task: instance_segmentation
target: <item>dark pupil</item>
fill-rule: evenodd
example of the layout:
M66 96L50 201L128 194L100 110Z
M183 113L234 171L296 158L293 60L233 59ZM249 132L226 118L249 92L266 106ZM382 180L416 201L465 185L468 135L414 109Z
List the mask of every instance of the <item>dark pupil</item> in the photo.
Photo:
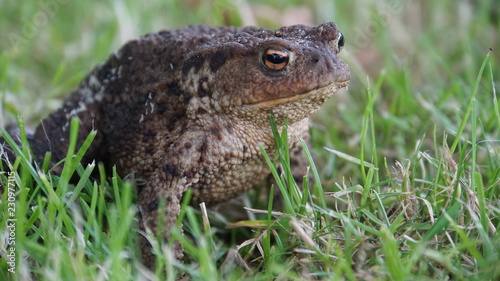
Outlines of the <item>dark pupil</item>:
M277 53L272 53L270 54L266 54L266 60L274 64L279 64L283 63L287 61L287 57Z
M344 45L344 39L345 41L343 34L340 34L340 39L339 37L338 45L339 47L343 47Z

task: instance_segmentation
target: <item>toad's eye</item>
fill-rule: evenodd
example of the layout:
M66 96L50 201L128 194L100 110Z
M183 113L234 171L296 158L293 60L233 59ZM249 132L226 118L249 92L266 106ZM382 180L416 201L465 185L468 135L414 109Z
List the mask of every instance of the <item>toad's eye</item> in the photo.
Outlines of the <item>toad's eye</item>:
M345 41L345 39L342 33L339 33L338 40L338 44L337 42L338 48L338 52L340 52L343 48Z
M288 51L276 48L269 48L263 52L261 58L263 65L267 67L268 69L277 71L282 70L285 68L289 61L289 56L290 58Z

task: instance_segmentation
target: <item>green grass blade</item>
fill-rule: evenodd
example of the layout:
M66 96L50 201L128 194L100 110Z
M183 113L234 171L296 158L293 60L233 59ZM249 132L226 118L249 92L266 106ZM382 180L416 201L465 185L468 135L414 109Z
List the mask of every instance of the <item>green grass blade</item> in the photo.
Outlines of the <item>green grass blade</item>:
M401 259L397 241L394 238L390 231L387 227L383 226L381 229L381 234L382 234L381 238L382 250L384 253L384 258L389 271L392 278L392 280L406 280L406 276L408 276L404 271L405 268Z
M461 136L465 128L469 118L475 104L476 98L479 88L480 82L482 78L484 70L490 57L490 53L488 53L484 59L482 63L481 67L477 76L473 91L468 104L465 112L463 116L462 121L455 137L455 139L450 149L452 155L454 153L461 138Z
M436 222L423 237L422 241L428 241L448 226L449 222L449 221L448 217L454 219L460 214L460 211L462 207L462 203L459 201L455 201L452 206L449 207L445 212L447 216L441 215Z

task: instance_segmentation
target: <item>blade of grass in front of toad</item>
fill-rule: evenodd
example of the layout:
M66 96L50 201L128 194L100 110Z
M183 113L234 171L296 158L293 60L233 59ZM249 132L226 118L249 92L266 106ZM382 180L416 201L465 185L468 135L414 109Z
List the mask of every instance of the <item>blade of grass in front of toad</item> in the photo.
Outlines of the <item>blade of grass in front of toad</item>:
M95 163L93 163L86 165L88 166L84 169L80 169L83 170L79 174L79 180L77 184L73 189L71 192L71 196L69 198L66 202L66 206L71 206L76 200L78 198L83 195L84 196L86 196L81 193L85 186L85 185L89 186L88 185L92 186L90 183L90 177L95 167ZM83 168L80 164L77 168Z
M67 192L69 189L69 183L76 169L90 145L97 133L93 130L88 136L79 149L75 156L74 153L77 141L79 122L75 117L71 121L69 144L68 152L65 161L64 159L65 164L57 185L57 188L54 188L51 181L49 181L46 175L42 173L40 178L42 182L42 186L44 186L48 193L49 198L57 207L58 212L52 212L52 219L59 221L57 224L63 223L67 226L65 229L69 231L70 236L73 235L72 219L67 214L66 209L69 203L74 201L66 201ZM77 190L71 189L72 194L79 194L81 187L77 186ZM89 176L93 168L92 166L88 167L87 176ZM80 178L80 182L85 182L87 178ZM72 196L71 198L76 198L76 196Z
M25 130L25 124L23 120L19 115L17 119L17 120L19 128L21 145L22 155L27 156L29 157L30 153L29 142L28 142ZM25 165L21 165L20 168L21 168L20 175L22 179L23 182L27 184L26 187L31 187L32 185L32 175L29 169L30 168Z
M97 134L97 130L92 130L88 135L78 150L76 154L75 153L77 143L77 139L79 134L79 120L76 118L72 118L71 120L69 140L69 145L63 168L58 186L58 190L60 190L61 194L65 194L68 185L75 171L78 164L80 163L91 144Z
M415 244L411 253L410 261L406 264L407 271L411 271L411 270L421 258L424 253L426 249L426 244L433 237L445 230L449 223L449 218L454 219L461 213L462 202L458 201L454 201L456 202L446 210L443 210L443 212L436 222L431 227L425 234L421 241Z
M275 179L277 185L280 190L283 197L284 205L286 212L292 214L294 213L293 206L285 185L278 173L277 169L274 163L272 162L264 148L262 146L258 146L267 164L270 169L274 179Z
M21 134L21 146L20 148L4 128L1 128L2 132L2 136L13 151L17 158L12 166L12 170L17 170L19 164L21 168L21 173L26 176L22 176L21 181L27 185L24 186L31 186L31 177L39 184L40 184L39 178L37 177L37 173L34 167L30 163L28 150L26 148L30 146L27 140L26 135L24 132L24 122L20 119L18 119L18 124L20 128ZM29 171L30 177L27 175Z
M404 267L400 256L400 252L398 248L398 244L390 230L386 227L382 226L380 233L383 234L379 237L381 238L382 250L384 253L384 259L392 280L400 280L402 281L407 279L408 275L404 272L406 268Z
M186 218L188 223L184 224L184 229L188 229L192 239L187 238L183 233L179 227L177 226L170 230L172 239L178 241L184 248L185 253L194 259L196 266L191 264L184 264L176 260L172 260L167 256L173 256L169 253L164 251L165 260L167 263L167 268L176 268L180 272L186 272L193 278L197 280L220 280L220 276L216 264L221 255L217 254L210 232L203 232L200 227L200 223L195 215L193 208L190 206L183 206L183 214ZM172 272L167 272L169 278L173 277ZM157 272L157 276L161 277L162 272Z
M285 191L290 202L290 210L297 210L293 207L298 205L297 203L301 201L300 199L301 195L297 185L294 179L291 171L290 160L290 152L288 142L288 121L286 120L284 126L283 124L281 134L278 130L278 127L274 116L269 116L269 120L271 127L276 146L276 155L282 168L282 175L283 186L286 187L284 191Z
M305 141L304 140L300 140L303 151L305 154L307 159L310 166L310 171L312 172L314 180L315 181L313 187L313 193L316 198L316 202L321 208L326 209L326 203L324 193L324 191L319 174L310 152ZM308 175L304 175L303 184L303 195L304 197L302 202L305 206L305 200L307 200L309 196L307 196L309 193L308 186L309 180Z
M133 189L131 183L127 182L122 183L117 180L117 175L116 170L113 170L113 175L112 184L114 191L119 190L119 192L115 192L115 203L108 208L107 219L109 226L109 238L108 242L111 264L109 268L111 272L119 275L121 272L130 270L127 265L128 261L123 257L129 257L129 253L135 253L132 249L127 249L130 244L128 240L133 239L133 235L130 234L130 230L135 219L137 212L135 207L132 207L132 195Z
M362 176L363 178L363 191L361 199L361 205L365 205L369 196L373 181L377 182L379 181L377 172L378 168L378 163L376 153L377 149L376 142L377 139L375 135L374 116L373 112L375 103L379 89L380 89L385 78L384 72L377 80L374 92L369 86L367 89L368 101L365 107L365 110L363 122L363 128L361 134L360 160ZM370 133L371 144L370 151L372 151L372 161L374 168L367 171L365 165L364 166L366 137Z

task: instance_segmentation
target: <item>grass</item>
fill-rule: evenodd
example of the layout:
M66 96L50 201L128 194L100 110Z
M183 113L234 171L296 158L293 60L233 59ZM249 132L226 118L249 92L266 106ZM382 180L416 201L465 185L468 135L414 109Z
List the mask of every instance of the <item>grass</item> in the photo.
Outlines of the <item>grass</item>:
M178 229L173 234L186 248L187 263L179 263L171 257L167 248L162 248L157 272L150 273L138 263L136 208L134 187L113 173L107 176L99 163L83 166L79 163L85 149L70 148L61 177L52 175L47 160L38 166L31 164L26 141L15 153L20 156L12 165L18 172L11 174L2 166L0 180L4 188L0 209L0 280L173 280L180 271L197 280L500 280L500 193L500 108L497 101L499 29L496 1L436 1L427 3L414 1L277 1L273 4L263 1L234 2L228 1L169 1L140 5L136 2L112 0L81 4L46 0L22 6L10 1L0 3L0 29L7 39L0 42L0 89L2 125L15 121L19 114L22 126L33 127L44 116L60 106L60 102L96 64L104 60L126 40L147 32L201 22L212 24L248 24L248 7L258 11L254 19L260 25L276 28L287 14L301 21L313 17L317 23L334 19L348 40L341 57L350 64L353 77L349 91L337 94L313 117L311 173L315 181L310 189L297 186L288 170L287 139L275 129L278 155L267 155L271 164L279 159L284 165L282 174L270 165L283 198L283 209L274 209L273 189L253 190L242 198L249 210L244 218L234 219L217 209L204 212L199 206L183 207L184 237ZM16 274L9 274L8 253L9 234L16 236ZM15 201L15 212L10 216L9 198ZM79 174L78 182L69 184L74 173ZM262 200L261 190L271 194L268 199ZM6 226L15 219L15 232ZM73 124L72 133L76 133L78 124ZM90 176L97 173L98 181Z

